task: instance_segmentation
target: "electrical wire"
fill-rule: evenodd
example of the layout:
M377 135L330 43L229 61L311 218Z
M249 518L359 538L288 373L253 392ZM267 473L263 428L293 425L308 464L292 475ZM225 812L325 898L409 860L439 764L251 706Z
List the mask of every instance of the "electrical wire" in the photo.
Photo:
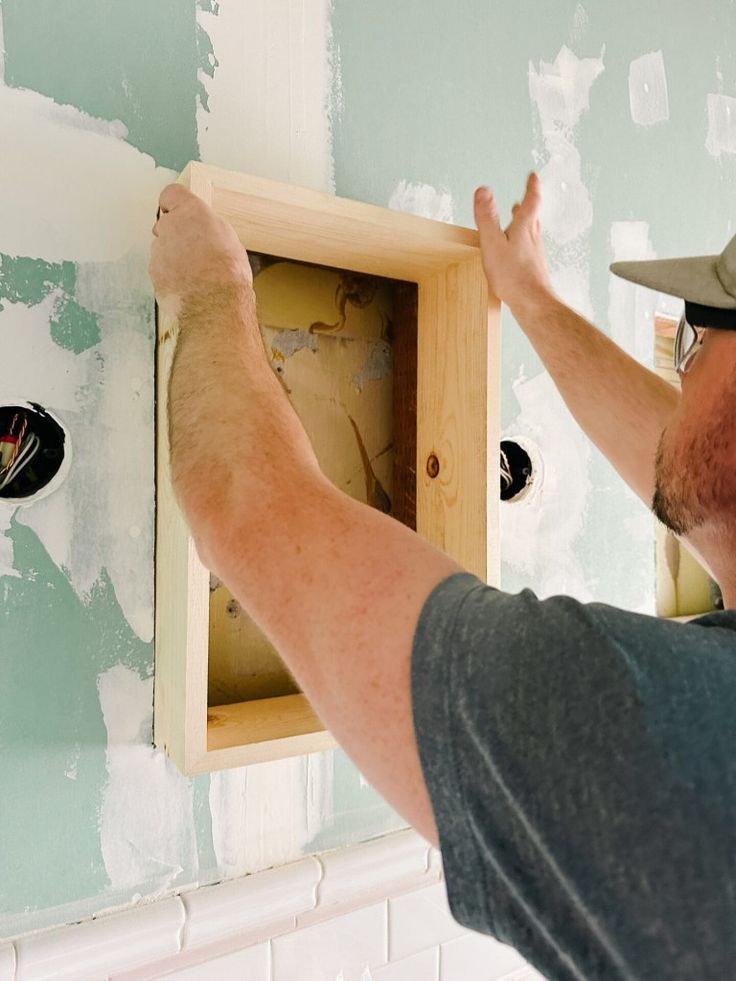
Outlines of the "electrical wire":
M0 471L0 491L14 481L19 475L31 462L39 450L41 442L38 436L34 433L30 433L21 443L20 437L16 446L17 452L3 471Z
M504 491L508 490L513 483L513 477L506 453L501 448L500 453L500 478L504 485L503 490Z

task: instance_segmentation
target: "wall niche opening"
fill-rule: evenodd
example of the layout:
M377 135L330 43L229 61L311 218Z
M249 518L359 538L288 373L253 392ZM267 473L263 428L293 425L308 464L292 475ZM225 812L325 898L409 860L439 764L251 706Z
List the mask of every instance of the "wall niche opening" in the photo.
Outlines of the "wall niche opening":
M257 253L249 251L262 336L271 365L293 405L313 445L322 470L335 485L349 495L392 516L416 531L417 383L417 284ZM230 704L298 694L300 689L275 649L223 583L210 576L209 609L208 707L215 709Z

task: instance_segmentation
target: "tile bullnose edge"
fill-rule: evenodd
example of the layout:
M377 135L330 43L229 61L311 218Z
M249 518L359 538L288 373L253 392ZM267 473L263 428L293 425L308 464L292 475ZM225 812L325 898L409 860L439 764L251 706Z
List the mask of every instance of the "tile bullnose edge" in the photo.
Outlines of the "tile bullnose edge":
M433 874L437 875L440 878L444 878L443 866L442 861L442 856L440 850L430 845L428 856L428 871Z
M223 940L231 936L246 934L255 940L270 938L272 929L283 922L286 917L294 917L316 907L318 884L322 876L322 866L316 857L310 856L295 862L203 888L181 896L186 912L182 949L189 950Z
M414 829L407 829L347 848L321 853L318 857L324 871L318 890L316 908L297 915L298 927L304 927L360 908L386 898L402 894L438 880L436 872L430 868L429 854L430 846Z
M16 973L16 955L15 946L11 943L0 943L0 981L15 981Z
M176 954L181 950L181 936L185 918L184 906L179 897L137 906L125 911L101 916L93 920L27 936L15 942L17 960L15 981L95 981L103 975L133 968L152 960ZM135 943L131 943L131 936L135 936Z

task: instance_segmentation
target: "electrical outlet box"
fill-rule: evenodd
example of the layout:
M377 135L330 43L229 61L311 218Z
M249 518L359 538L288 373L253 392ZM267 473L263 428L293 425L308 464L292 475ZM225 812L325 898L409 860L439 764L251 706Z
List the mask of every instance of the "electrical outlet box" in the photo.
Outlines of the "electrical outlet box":
M260 322L267 351L311 440L323 471L339 488L401 520L487 582L498 582L499 303L488 296L476 231L192 162L179 179L233 225L253 261ZM333 748L335 744L274 650L233 597L202 567L170 484L166 392L178 326L162 317L157 328L157 504L154 740L187 775Z

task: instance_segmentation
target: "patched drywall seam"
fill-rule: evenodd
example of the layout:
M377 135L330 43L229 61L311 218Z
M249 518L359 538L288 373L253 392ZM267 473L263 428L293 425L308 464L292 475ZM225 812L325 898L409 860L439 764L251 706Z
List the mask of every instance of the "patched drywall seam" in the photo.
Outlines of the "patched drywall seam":
M212 73L207 62L199 71L199 82L207 94L197 111L198 137L201 158L208 163L323 190L332 190L334 185L328 107L332 89L329 21L330 5L326 0L292 0L273 4L272 0L251 0L247 3L224 0L217 5L202 4L197 14L199 28L210 38L217 69Z

